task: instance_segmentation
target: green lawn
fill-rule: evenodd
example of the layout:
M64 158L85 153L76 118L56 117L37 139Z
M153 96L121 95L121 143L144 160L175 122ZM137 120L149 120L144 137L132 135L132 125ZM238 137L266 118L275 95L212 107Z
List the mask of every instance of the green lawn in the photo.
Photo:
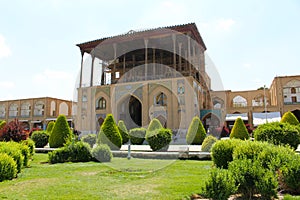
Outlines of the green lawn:
M68 163L51 165L47 163L47 154L36 154L30 168L23 169L22 173L18 175L17 179L0 183L0 199L183 199L188 197L194 193L199 193L201 186L203 186L208 176L212 163L211 161L181 161L179 160L171 162L167 160L134 159L128 160L125 158L114 158L111 163L105 164L93 162L83 163Z

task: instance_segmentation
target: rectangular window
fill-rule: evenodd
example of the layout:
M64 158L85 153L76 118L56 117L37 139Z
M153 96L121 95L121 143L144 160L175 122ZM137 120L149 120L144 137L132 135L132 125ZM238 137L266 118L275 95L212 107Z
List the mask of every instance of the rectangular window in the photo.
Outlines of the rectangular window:
M292 103L296 103L297 102L297 98L298 97L294 96L290 98L292 98Z
M288 89L290 88L284 88L283 91L284 94L288 94L290 90Z

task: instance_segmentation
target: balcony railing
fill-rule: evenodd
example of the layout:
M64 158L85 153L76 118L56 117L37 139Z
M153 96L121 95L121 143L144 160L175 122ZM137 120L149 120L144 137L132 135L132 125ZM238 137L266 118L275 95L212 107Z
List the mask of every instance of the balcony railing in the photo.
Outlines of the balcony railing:
M299 105L300 103L300 102L284 102L284 105Z

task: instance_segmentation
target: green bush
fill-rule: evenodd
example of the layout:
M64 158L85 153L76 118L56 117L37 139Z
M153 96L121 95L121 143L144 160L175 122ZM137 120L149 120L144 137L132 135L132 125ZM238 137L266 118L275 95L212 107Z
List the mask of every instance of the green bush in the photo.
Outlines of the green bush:
M89 144L92 149L95 143L96 144L97 139L97 135L95 134L88 134L81 137L81 139L82 142L85 142Z
M147 130L146 136L146 140L149 144L151 149L154 151L163 150L167 150L170 143L172 139L172 131L169 129L162 128L158 130L148 131Z
M245 125L241 118L237 118L235 121L234 125L230 134L230 138L235 138L245 140L245 139L249 139L249 134Z
M5 180L10 180L16 177L17 173L17 165L13 158L7 154L5 153L1 153L0 151L0 182L4 181Z
M80 142L71 142L64 146L52 152L49 152L48 155L49 162L53 164L57 163L70 162L87 162L91 160L90 146L87 143L79 141Z
M235 181L231 172L227 170L215 168L211 172L209 177L205 184L204 188L202 189L203 191L203 195L208 198L210 198L216 200L227 200L231 194L233 194L237 191L238 187L236 186Z
M118 128L122 138L122 144L126 144L129 140L129 136L128 131L125 125L124 121L120 120L119 120L118 124Z
M202 144L201 149L203 152L211 152L212 145L213 146L218 140L217 138L211 135L207 136L204 140Z
M284 113L283 117L282 117L280 122L283 123L288 123L292 125L299 125L299 122L297 118L292 112L288 111L289 112Z
M143 144L143 143L145 139L146 133L146 129L144 128L134 128L129 131L130 140L131 144L135 145L139 145Z
M272 171L264 168L258 160L244 159L233 160L229 165L229 171L231 171L238 187L238 193L242 194L244 199L250 199L256 194L260 194L262 197L262 199L272 199L273 197L277 197L277 190L278 183L276 177Z
M5 122L4 120L0 122L0 131L6 124L6 120Z
M163 127L159 120L155 118L153 118L150 122L149 127L148 125L147 131L151 132L152 131L158 130L162 128L163 128Z
M236 147L240 145L243 141L235 139L228 139L226 140L220 140L216 142L213 146L211 150L211 153L212 159L217 168L222 168L227 169L228 167L229 161L230 163L233 159L233 152Z
M52 131L55 124L55 122L54 121L50 121L47 126L46 132L50 135Z
M290 160L287 164L282 166L279 171L279 185L280 189L291 194L299 195L300 193L300 156L295 154L294 154Z
M276 145L284 145L289 144L292 148L297 149L297 148L300 143L300 135L299 131L300 131L299 127L285 123L275 122L271 122L273 123L268 123L260 125L254 132L254 136L255 140L262 141L266 141Z
M29 149L30 157L32 158L35 152L35 144L33 140L31 139L26 139L28 140L24 140L23 139L22 144L27 145Z
M15 147L20 149L23 156L24 156L23 165L25 167L29 167L30 163L29 165L30 161L30 151L27 145L21 143L17 143L16 142Z
M49 144L51 148L56 148L64 146L67 142L71 141L72 137L72 133L69 126L65 115L59 115L52 130L51 134L49 138Z
M38 148L42 148L48 144L49 137L49 133L45 131L34 131L31 136L31 138L34 142L36 147Z
M106 144L113 150L118 150L121 148L122 142L122 138L120 134L119 130L116 124L112 114L108 114L105 119L101 127L98 137L97 143L100 144Z
M17 165L17 172L20 173L22 169L24 161L24 156L22 154L21 150L11 143L14 143L12 142L0 142L0 152L5 153L12 157L16 163Z
M200 119L196 116L197 117L194 117L189 127L187 132L186 139L187 144L196 145L201 145L206 136L206 132Z
M104 144L100 144L102 145L98 145L94 148L93 148L91 153L93 158L94 158L95 161L102 162L110 162L113 157L112 153L108 145Z
M247 140L249 141L244 141L243 144L236 147L233 152L233 160L238 159L256 159L263 150L269 148L269 143L264 142L252 141L251 141Z

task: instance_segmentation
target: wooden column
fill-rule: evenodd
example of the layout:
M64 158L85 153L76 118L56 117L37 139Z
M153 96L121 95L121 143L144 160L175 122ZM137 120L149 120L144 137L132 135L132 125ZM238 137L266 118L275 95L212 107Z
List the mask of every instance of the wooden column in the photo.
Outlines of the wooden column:
M148 39L144 39L145 49L145 73L144 77L145 75L145 80L147 80L147 76L148 66L148 51L147 47L148 49L148 44L149 40Z
M178 44L179 50L179 70L177 71L182 71L182 58L181 51L182 43L180 43Z
M116 60L117 58L116 54L117 48L117 44L115 43L113 44L114 54L114 61L113 68L111 72L111 83L114 83L115 79L116 64Z
M94 86L93 85L93 79L94 67L94 63L95 57L93 51L91 55L92 56L91 71L90 83L90 87Z
M192 72L191 71L192 66L191 68L191 39L189 35L188 38L188 60L189 64L188 62L189 70L189 74L191 77Z
M80 75L80 79L79 88L83 87L82 86L82 80L83 76L82 78L83 68L83 62L84 52L85 51L81 50L81 62Z
M126 81L125 75L126 71L126 57L124 54L123 59L123 80L124 78L123 82Z
M174 34L172 34L173 46L173 67L175 71L176 69L176 35Z
M155 78L156 68L155 70L156 65L155 62L156 62L155 58L156 60L155 55L155 48L153 48L152 51L153 55L153 59L152 64L153 62L152 66L153 64L153 80Z

